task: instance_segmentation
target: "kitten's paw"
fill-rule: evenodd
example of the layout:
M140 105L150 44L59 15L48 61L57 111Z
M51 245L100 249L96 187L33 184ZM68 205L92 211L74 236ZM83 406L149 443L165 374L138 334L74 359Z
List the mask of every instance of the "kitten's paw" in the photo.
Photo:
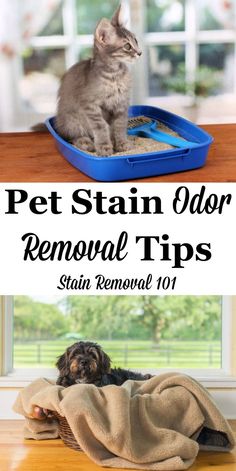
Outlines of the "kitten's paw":
M131 150L132 146L132 144L127 140L125 141L124 141L116 143L115 150L117 152L125 152Z
M88 137L82 137L77 139L73 142L73 143L76 147L82 150L89 152L94 152L95 150L94 144L92 140Z
M114 152L113 148L111 144L107 144L103 145L98 145L96 148L96 152L98 156L102 156L106 157L107 156L111 156Z

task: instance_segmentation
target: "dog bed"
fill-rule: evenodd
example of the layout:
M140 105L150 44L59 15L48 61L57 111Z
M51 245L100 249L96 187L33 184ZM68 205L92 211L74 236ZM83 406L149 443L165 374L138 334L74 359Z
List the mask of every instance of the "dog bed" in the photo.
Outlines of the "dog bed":
M119 387L112 385L99 388L91 384L79 384L66 388L54 384L44 379L37 380L20 392L13 409L26 417L25 438L42 439L54 438L60 434L57 420L50 419L42 421L30 418L35 405L52 411L66 419L77 443L86 454L98 465L108 467L165 471L188 469L193 463L198 453L199 449L229 451L234 447L235 443L233 432L208 393L202 386L190 377L175 373L165 373L144 382L134 381L128 381Z
M77 451L82 451L82 450L79 443L76 439L74 435L66 418L54 411L49 411L51 412L53 417L57 420L58 424L58 434L59 436L62 440L65 445Z

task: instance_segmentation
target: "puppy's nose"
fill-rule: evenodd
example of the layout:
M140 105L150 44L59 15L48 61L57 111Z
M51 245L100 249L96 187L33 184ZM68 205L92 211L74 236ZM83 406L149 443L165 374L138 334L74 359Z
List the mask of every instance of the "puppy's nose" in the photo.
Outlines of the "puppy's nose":
M138 51L137 53L139 57L140 56L142 55L142 51Z

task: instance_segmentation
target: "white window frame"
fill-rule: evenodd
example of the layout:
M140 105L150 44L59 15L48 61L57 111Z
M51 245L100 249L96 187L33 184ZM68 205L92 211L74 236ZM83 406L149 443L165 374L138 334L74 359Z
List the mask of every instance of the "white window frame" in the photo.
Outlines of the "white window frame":
M234 93L219 95L215 98L220 99L225 96L235 98L236 90L236 30L212 30L206 31L198 29L197 18L197 11L198 5L195 0L186 0L185 7L185 30L176 32L161 32L145 33L145 16L146 0L124 0L130 17L131 28L143 42L144 48L144 53L142 58L135 66L134 71L133 102L137 104L155 104L157 100L161 107L165 102L165 106L169 106L177 104L181 106L191 105L192 97L183 95L150 97L148 94L148 80L147 67L146 46L163 46L171 44L183 44L185 48L186 79L190 80L194 78L198 65L199 45L209 43L234 44L235 57L234 72ZM75 0L63 0L63 23L64 35L47 36L33 37L28 44L36 50L47 48L58 49L65 49L65 63L67 69L77 61L82 47L88 47L93 45L93 35L78 35L76 29L76 4ZM12 119L23 122L25 118L35 121L45 119L46 114L40 113L35 113L24 109L19 96L18 85L20 78L23 74L22 59L17 57L13 68L16 72L14 75L15 85L12 80L11 88L13 87L15 108L12 113Z
M185 59L186 81L193 80L196 75L196 73L199 61L199 46L202 44L233 44L235 61L234 66L234 89L232 93L217 95L218 98L226 96L235 98L236 90L236 30L198 30L198 2L194 0L185 0L185 30L176 32L144 33L144 42L145 46L160 46L177 44L181 44L185 46ZM190 96L178 96L180 105L188 105L190 102ZM168 101L170 103L177 99L174 96L170 97L163 96L165 97L158 97L159 103ZM150 102L154 99L147 96L142 98ZM146 0L138 0L142 2Z
M12 369L13 361L13 314L12 316L13 310L13 297L9 296L0 296L0 377L8 373Z
M235 344L236 322L236 296L222 296L222 368L218 369L178 369L178 371L194 376L197 379L206 387L213 388L236 388L236 348ZM53 368L19 369L12 372L13 362L13 296L1 296L0 299L0 337L2 348L0 359L1 374L0 379L0 388L9 386L16 387L25 386L34 379L40 376L56 378L56 370ZM155 374L161 370L148 369L144 371ZM161 372L169 371L174 368L162 368Z

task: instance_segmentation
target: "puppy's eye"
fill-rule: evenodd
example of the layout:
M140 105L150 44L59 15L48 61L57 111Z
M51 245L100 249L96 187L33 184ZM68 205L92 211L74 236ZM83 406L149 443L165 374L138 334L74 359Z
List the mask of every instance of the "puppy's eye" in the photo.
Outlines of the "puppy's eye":
M130 51L132 48L130 44L128 43L124 45L124 49L128 51Z

